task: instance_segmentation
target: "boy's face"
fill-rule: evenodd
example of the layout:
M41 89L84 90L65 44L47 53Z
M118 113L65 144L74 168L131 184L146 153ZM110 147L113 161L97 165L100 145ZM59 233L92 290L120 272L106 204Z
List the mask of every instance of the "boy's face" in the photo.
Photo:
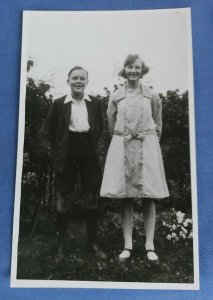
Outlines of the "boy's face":
M74 70L70 75L67 82L71 89L72 94L75 95L84 95L84 91L88 83L88 80L86 71L81 69L76 69L78 70Z

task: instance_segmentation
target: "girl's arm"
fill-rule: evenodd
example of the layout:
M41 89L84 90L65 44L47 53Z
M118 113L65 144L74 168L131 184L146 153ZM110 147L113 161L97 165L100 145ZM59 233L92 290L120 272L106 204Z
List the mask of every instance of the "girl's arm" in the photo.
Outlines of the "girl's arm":
M107 112L108 122L108 129L111 136L113 133L116 120L117 111L117 107L115 101L113 101L114 99L113 95L112 95L109 100Z
M160 139L162 131L162 106L161 101L158 95L154 94L153 93L152 102L152 114L154 121L156 125L156 130L158 138Z

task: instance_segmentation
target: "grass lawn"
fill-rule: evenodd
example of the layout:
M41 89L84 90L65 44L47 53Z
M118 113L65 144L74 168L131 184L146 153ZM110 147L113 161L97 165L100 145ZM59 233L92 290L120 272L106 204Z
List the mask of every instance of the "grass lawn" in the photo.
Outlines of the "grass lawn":
M120 263L117 258L119 253L123 248L123 243L122 232L120 225L119 215L113 213L100 220L99 224L99 241L108 256L107 260L102 260L87 253L85 248L86 244L86 232L84 222L79 220L70 220L68 235L68 254L62 261L58 261L55 254L56 250L56 239L54 221L44 216L40 217L37 223L36 228L31 237L23 237L19 239L18 256L18 266L17 279L63 280L114 281L169 283L193 283L193 256L192 239L187 241L181 241L174 243L166 239L163 228L158 221L156 225L155 242L156 251L159 257L158 263L151 263L147 260L144 248L145 240L143 229L137 229L140 227L137 222L133 232L134 248L131 258L125 263ZM158 219L162 216L158 215Z

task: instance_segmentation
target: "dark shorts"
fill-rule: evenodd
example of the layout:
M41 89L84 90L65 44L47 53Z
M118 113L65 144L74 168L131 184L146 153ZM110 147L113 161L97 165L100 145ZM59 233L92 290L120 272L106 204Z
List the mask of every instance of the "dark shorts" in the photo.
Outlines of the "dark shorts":
M69 139L69 144L68 148L66 161L65 166L63 172L56 172L56 187L58 192L63 193L70 193L74 191L76 183L80 180L81 189L82 193L95 193L99 192L101 184L102 177L102 173L100 165L97 156L91 134L89 133L84 133L70 132Z

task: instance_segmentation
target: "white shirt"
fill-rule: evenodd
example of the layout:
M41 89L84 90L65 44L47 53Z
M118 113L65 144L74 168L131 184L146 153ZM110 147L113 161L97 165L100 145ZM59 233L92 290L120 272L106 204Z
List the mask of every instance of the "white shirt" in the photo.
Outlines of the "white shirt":
M81 100L76 100L72 98L71 94L68 94L64 102L65 103L72 102L72 104L70 103L72 106L71 111L71 115L70 119L69 128L70 131L81 132L85 132L89 131L90 128L88 120L88 114L86 104L85 100L86 101L91 101L91 99L87 96L89 95L84 95L84 98Z

